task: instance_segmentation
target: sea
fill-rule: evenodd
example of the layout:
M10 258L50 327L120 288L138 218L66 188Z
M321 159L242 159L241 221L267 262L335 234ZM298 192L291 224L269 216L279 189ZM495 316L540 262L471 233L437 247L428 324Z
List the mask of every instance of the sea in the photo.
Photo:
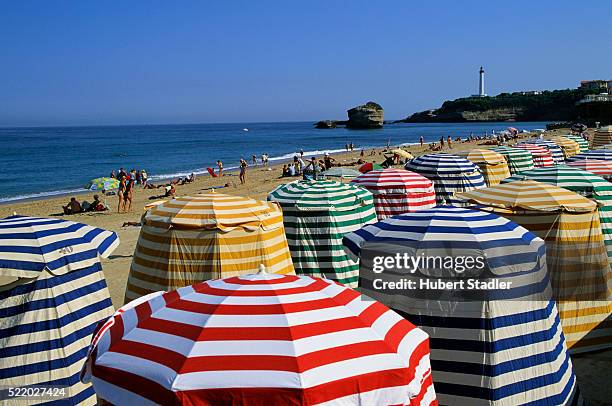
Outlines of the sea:
M110 175L111 171L122 167L126 169L146 169L152 182L186 176L192 173L198 175L207 174L206 167L214 167L217 160L223 160L225 170L236 168L240 158L245 158L250 164L252 155L267 154L272 162L290 159L301 149L307 157L344 151L346 143L353 143L356 149L378 147L388 145L408 145L418 143L420 136L424 136L426 142L438 141L441 136L466 137L471 133L477 135L503 130L510 126L523 130L546 128L546 122L535 122L390 124L381 129L357 130L343 128L329 129L315 129L312 122L282 122L278 123L253 123L117 126L0 128L0 203L81 192L91 179Z

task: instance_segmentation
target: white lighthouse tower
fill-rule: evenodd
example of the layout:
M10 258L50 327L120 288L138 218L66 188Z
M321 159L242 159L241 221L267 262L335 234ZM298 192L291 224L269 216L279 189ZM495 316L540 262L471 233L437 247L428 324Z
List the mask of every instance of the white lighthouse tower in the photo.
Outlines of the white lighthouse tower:
M478 96L481 97L486 97L484 85L484 70L482 66L481 65L479 72L479 91Z

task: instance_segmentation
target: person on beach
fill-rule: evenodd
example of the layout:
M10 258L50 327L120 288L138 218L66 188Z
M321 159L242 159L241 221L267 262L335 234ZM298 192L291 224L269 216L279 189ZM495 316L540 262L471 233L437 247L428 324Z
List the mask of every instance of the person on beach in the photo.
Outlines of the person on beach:
M324 158L324 160L325 170L329 170L333 165L333 164L335 161L335 159L330 156L329 153L325 153Z
M145 188L147 187L148 175L145 169L142 169L141 174L141 183L144 189Z
M240 170L239 177L241 184L245 184L246 173L246 169L248 166L248 165L245 159L241 159L240 162Z
M365 155L365 153L363 149L361 149L360 153L360 157L362 157L362 159Z
M257 165L257 159L256 155L252 155L252 162L254 166Z
M289 170L287 165L285 164L282 169L282 176L280 177L286 177L290 176Z
M262 164L265 168L266 167L268 166L268 155L266 154L262 154L261 159Z
M116 179L116 174L115 170L112 170L110 176L110 178Z
M300 156L303 160L304 153L303 149L300 149Z
M69 215L80 213L83 211L81 205L76 199L75 197L71 197L70 201L69 202L66 206L62 206L63 208L64 214Z
M450 149L452 149L452 139L450 135L447 138L447 142L449 150Z
M124 198L126 189L127 188L126 181L126 177L124 176L119 178L120 180L119 188L117 193L118 199L118 211L116 212L120 213L122 209L122 206L124 209L125 205L125 202Z
M124 193L124 208L126 212L130 212L133 199L134 188L135 180L132 176L127 180L126 189Z
M127 175L126 170L125 172L124 168L120 168L117 177L120 181L121 179L126 177Z
M440 148L441 150L444 149L444 138L445 137L441 136L440 141Z
M420 136L420 146L423 147L424 145L424 137L422 136Z
M218 176L221 177L223 176L223 164L221 160L218 160L217 163L218 172Z

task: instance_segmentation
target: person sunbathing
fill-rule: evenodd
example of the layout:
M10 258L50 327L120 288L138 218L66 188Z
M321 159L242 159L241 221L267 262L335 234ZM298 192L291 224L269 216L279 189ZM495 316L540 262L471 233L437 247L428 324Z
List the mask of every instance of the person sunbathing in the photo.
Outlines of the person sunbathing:
M69 215L75 214L83 212L81 205L76 199L75 197L71 197L70 201L66 206L62 206L64 211L64 214Z

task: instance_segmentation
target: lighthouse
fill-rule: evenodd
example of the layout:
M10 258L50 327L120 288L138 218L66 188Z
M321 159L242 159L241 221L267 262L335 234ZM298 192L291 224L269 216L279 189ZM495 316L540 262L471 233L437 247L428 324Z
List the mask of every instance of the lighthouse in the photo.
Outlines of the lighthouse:
M484 70L482 66L481 65L479 72L479 91L478 96L481 97L486 97L484 85Z

